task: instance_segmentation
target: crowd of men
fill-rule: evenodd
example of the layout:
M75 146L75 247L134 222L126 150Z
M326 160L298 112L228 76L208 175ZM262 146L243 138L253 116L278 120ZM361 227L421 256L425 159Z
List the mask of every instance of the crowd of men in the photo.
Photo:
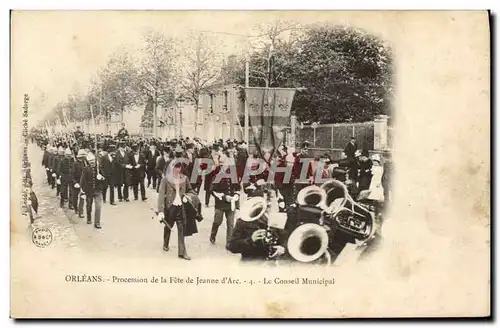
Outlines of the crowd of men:
M318 157L309 163L300 160L309 157L308 142L303 142L298 152L281 145L275 154L267 153L259 149L249 154L248 146L244 141L230 140L219 140L209 143L197 138L176 138L167 140L130 136L124 125L116 136L84 134L78 127L74 132L55 135L42 130L35 132L31 137L44 151L42 163L46 171L48 185L55 191L61 207L67 207L97 229L101 229L101 208L107 201L112 207L122 202L139 201L146 201L146 188L152 188L158 192L157 215L165 225L163 237L163 250L168 251L171 231L175 223L178 231L178 258L189 260L184 238L198 232L196 224L204 219L201 203L208 207L212 196L215 200L214 218L208 239L212 244L216 243L219 228L225 218L227 227L225 245L230 252L242 254L243 259L261 259L269 256L259 241L265 238L261 221L250 224L240 221L236 224L238 210L244 192L247 199L263 193L262 181L268 181L270 170L266 169L244 181L243 177L247 168L263 162L248 161L253 158L262 158L268 166L272 161L279 167L292 166L291 180L287 180L284 173L276 172L272 178L272 186L277 192L280 211L286 212L295 201L299 191L308 185L316 183L314 176L338 179L347 185L350 193L354 196L367 189L372 190L373 199L388 202L390 198L390 181L391 163L387 154L382 162L381 156L377 154L371 156L367 150L359 150L354 137L346 146L340 159L333 161L328 153ZM217 177L227 165L236 167L237 179ZM198 158L209 159L215 167L206 175L197 173L207 169L206 163L196 167ZM305 170L307 182L296 183L299 179ZM205 197L201 202L198 196L202 187L205 191ZM169 165L175 158L184 160L173 165L169 172ZM309 165L304 171L302 165Z

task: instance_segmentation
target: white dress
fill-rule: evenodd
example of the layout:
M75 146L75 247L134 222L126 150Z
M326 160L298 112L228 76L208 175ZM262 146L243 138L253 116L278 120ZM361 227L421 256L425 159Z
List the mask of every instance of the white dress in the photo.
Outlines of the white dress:
M380 201L384 201L384 194L382 184L383 167L378 165L374 165L371 170L373 175L371 181L371 182L369 190L371 191L368 197L366 198L373 200Z

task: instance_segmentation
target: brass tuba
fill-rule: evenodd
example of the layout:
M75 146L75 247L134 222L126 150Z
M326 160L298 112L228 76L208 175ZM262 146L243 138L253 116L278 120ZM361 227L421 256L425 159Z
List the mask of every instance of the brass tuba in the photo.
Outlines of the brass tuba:
M325 190L316 185L312 185L304 188L298 193L297 198L297 204L304 206L314 206L319 208L324 209L326 205L326 194Z
M254 221L266 215L268 203L264 197L254 197L245 201L240 211L240 216L241 220L248 222Z
M326 206L326 212L334 219L338 229L348 234L361 241L364 241L372 238L376 229L376 224L373 213L366 207L357 202L350 196L346 185L339 181L335 180L331 180L324 183L322 187L326 192L327 195L325 204Z
M296 260L300 262L307 263L315 261L326 255L329 259L328 248L328 242L329 240L327 232L324 227L314 223L306 223L296 228L290 235L288 239L287 246L288 253Z

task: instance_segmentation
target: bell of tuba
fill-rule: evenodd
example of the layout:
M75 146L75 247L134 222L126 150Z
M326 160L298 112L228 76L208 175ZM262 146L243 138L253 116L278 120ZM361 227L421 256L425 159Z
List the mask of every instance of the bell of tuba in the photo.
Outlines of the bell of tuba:
M314 223L306 223L296 228L290 235L288 239L287 246L288 253L296 260L300 262L307 263L315 261L324 256L328 248L328 234L324 227Z
M301 189L297 196L297 204L304 206L313 206L318 207L322 209L325 207L326 201L326 194L325 190L316 185L312 185Z
M350 197L346 185L339 181L334 179L330 179L322 184L320 188L324 191L325 199L324 204L325 208L330 208L333 202L337 199L342 199L346 197Z
M240 219L247 222L251 222L256 220L262 217L266 214L267 207L268 205L266 199L263 197L254 197L245 201L240 211Z

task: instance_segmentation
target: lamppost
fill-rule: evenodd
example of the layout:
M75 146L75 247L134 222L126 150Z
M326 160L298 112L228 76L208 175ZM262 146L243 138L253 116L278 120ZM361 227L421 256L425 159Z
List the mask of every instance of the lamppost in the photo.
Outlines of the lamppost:
M178 106L179 110L179 116L180 130L179 137L183 138L182 137L183 131L183 120L182 116L183 112L183 104L185 100L182 94L176 99L177 108Z

